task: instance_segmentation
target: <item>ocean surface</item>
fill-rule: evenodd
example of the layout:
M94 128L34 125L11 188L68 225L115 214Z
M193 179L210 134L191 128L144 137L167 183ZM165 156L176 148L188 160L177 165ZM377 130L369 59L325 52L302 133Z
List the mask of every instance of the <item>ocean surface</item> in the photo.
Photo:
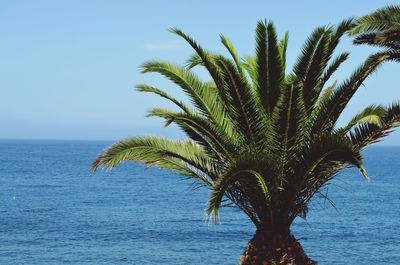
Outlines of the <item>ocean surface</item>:
M254 228L244 215L233 209L223 209L220 215L220 224L211 227L206 221L204 212L209 191L200 189L192 190L190 182L173 173L157 169L148 169L137 163L124 164L112 172L89 173L89 168L92 161L110 142L60 141L30 141L0 140L0 264L163 264L167 265L194 264L236 264L246 244L254 232ZM321 198L313 201L307 220L298 219L293 227L293 232L301 241L309 256L318 261L320 265L337 264L400 264L400 147L382 147L378 146L365 150L365 165L373 180L367 182L354 170L345 171L329 186L328 195L335 207Z

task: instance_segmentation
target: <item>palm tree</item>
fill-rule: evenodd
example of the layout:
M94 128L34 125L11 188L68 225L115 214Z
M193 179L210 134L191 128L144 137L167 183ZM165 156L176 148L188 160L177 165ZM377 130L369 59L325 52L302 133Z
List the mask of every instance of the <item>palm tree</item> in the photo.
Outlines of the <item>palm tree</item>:
M396 56L398 61L400 57L400 6L387 6L360 18L355 21L352 29L348 33L352 36L356 36L354 40L354 44L367 44L384 48L394 56Z
M332 75L348 57L348 52L332 56L341 38L352 25L352 20L345 20L336 27L320 27L314 30L306 42L291 73L285 71L286 53L288 34L279 41L273 22L258 22L256 29L256 55L240 58L229 39L221 35L221 41L230 56L208 52L182 31L174 28L171 32L183 38L195 51L185 67L162 61L150 61L142 65L142 73L158 73L167 78L181 88L191 100L190 106L155 87L143 84L137 85L138 91L156 94L174 103L179 110L175 111L162 108L153 108L148 115L165 119L165 126L175 123L187 134L188 139L178 141L155 137L135 137L123 140L111 146L93 162L92 171L102 167L110 169L125 161L138 161L147 165L175 171L210 189L207 211L211 220L217 222L220 208L229 205L234 205L245 213L254 224L256 231L241 258L240 264L317 264L306 255L289 228L297 217L306 217L310 200L316 195L324 196L321 191L341 170L352 166L357 167L363 176L368 178L362 163L362 149L386 136L400 121L400 104L396 103L389 106L373 105L367 107L356 115L343 127L338 127L337 122L346 106L366 78L384 62L393 59L390 53L382 52L370 56L343 82L330 81ZM193 67L204 67L210 75L210 81L201 81L194 72Z

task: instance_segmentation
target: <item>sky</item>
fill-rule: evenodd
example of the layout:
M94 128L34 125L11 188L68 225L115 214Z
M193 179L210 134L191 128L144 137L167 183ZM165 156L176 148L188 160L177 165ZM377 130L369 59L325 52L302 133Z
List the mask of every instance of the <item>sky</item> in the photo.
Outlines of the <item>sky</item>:
M136 92L134 86L143 83L157 86L185 100L183 93L171 83L153 74L140 75L140 65L149 60L160 59L182 64L193 52L182 40L167 31L171 26L180 28L197 40L205 49L218 52L225 52L218 39L221 33L230 38L241 55L254 55L254 32L257 21L261 19L273 20L280 36L289 30L288 70L297 57L305 40L315 27L325 25L334 25L346 18L363 15L389 4L395 4L399 1L321 1L317 0L299 1L237 1L227 0L179 1L175 0L141 1L61 1L37 1L0 0L0 138L12 139L114 140L139 135L154 135L175 138L184 137L176 127L164 128L161 121L156 118L145 118L147 111L153 107L172 107L168 102L154 95ZM364 83L344 113L342 123L369 104L388 104L399 99L400 63L388 63ZM339 81L345 79L374 49L370 47L352 46L350 39L345 38L337 51L351 51L350 59L335 76ZM400 145L400 129L385 140L386 145Z

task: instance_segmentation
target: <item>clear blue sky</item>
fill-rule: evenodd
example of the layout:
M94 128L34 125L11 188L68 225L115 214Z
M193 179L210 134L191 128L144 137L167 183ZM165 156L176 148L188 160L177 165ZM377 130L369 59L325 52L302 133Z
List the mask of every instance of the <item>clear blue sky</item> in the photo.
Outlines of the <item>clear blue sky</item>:
M159 120L143 117L149 108L159 106L171 106L155 96L139 93L134 90L134 85L143 82L161 87L178 96L182 96L181 92L168 82L154 75L139 75L139 67L144 61L152 59L164 59L182 63L192 53L182 40L167 32L168 27L179 27L191 35L206 48L216 51L223 51L219 41L220 32L230 37L241 54L254 54L254 29L258 19L272 19L281 35L288 30L290 34L288 55L289 65L295 60L306 37L317 26L337 23L347 17L363 15L387 4L394 4L399 1L226 1L163 1L11 1L1 0L0 8L0 138L35 139L73 139L112 140L140 134L164 135L173 138L183 136L176 128L164 129ZM365 82L365 87L361 88L343 117L347 118L369 103L389 103L400 98L400 64L388 63L380 71ZM368 47L354 47L347 38L339 49L352 51L350 60L337 75L337 79L343 79L373 50ZM400 144L400 133L396 132L386 140L385 144Z

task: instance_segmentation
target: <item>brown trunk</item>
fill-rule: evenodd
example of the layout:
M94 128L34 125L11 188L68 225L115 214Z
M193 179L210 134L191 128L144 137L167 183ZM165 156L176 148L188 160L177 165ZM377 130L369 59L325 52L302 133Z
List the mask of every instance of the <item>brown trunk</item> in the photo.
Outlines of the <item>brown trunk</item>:
M239 265L316 265L317 263L309 258L308 258L300 244L295 238L294 236L289 233L286 235L273 235L267 232L258 230L249 242L247 247L240 259Z

